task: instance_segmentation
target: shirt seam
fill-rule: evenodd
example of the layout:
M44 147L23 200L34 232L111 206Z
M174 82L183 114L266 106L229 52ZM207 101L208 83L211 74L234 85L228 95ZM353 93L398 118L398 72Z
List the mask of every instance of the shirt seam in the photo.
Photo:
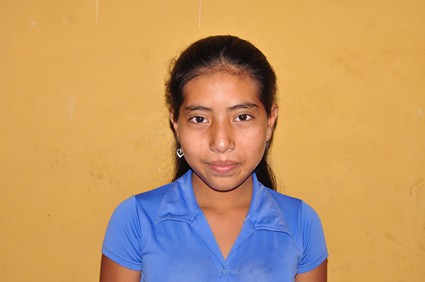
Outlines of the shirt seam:
M326 251L324 251L319 257L319 258L315 260L315 261L305 265L299 266L297 268L298 273L303 273L308 272L314 269L320 265L323 261L325 261L328 256L328 252Z
M138 245L140 257L140 267L144 266L143 265L142 256L142 251L144 248L144 238L143 233L141 228L142 224L137 199L134 195L134 204L135 206L137 219L138 223L137 228L139 229L138 232L139 236L138 240L139 244Z
M142 263L135 263L128 260L116 254L107 248L105 247L102 248L102 253L107 257L117 263L127 268L131 268L129 269L140 271L142 266ZM122 264L124 263L128 265L126 265Z

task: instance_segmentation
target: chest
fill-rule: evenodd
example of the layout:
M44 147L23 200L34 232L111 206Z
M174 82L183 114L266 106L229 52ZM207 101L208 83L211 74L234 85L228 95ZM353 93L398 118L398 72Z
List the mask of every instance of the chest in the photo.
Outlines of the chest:
M200 217L190 224L177 221L165 221L153 226L143 239L142 264L142 281L272 281L292 281L297 272L297 266L300 259L300 254L289 234L285 232L279 232L267 230L257 230L248 220L243 222L231 248L225 258L213 232L205 217Z
M227 258L241 231L245 220L248 209L238 210L234 212L230 213L221 214L212 212L204 211L204 214L212 233L219 248L224 258Z

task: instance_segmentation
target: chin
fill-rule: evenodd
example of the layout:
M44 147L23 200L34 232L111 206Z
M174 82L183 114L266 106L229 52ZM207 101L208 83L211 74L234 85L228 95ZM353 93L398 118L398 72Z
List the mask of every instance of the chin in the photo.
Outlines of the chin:
M239 188L245 183L248 178L249 178L250 174L248 176L244 178L240 178L239 181L231 180L224 177L220 179L213 181L204 181L205 184L210 188L218 192L229 192Z

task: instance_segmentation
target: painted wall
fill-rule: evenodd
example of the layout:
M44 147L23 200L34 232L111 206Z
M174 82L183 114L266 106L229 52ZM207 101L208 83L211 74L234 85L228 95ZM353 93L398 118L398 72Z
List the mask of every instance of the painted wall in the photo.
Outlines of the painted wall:
M167 182L171 174L170 163L172 143L163 97L163 85L170 59L192 41L211 34L234 34L249 40L263 50L274 66L279 78L280 118L272 150L272 160L283 192L304 199L318 211L322 218L329 246L329 281L423 281L425 274L425 2L421 0L316 1L190 0L171 1L137 0L110 1L100 0L54 0L32 1L0 0L0 281L97 281L101 244L109 216L117 204L130 195L150 189Z

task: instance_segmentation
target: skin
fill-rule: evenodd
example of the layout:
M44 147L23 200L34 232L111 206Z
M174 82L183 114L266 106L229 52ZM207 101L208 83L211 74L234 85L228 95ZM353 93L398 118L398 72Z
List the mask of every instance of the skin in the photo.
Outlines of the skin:
M100 275L100 282L140 282L141 272L128 269L114 262L108 258L106 256L102 255Z
M249 208L252 194L252 174L265 152L266 144L271 138L278 113L277 104L273 105L269 117L261 102L258 98L256 82L247 76L218 72L197 76L183 87L184 101L179 110L179 118L175 121L171 110L170 118L178 140L184 152L184 157L193 171L192 178L193 188L198 204L203 211L206 217L224 258L226 258L240 232ZM102 256L101 282L124 281L140 281L140 272L129 270ZM326 282L326 263L323 264L310 272L297 275L295 282Z
M196 198L207 219L224 258L228 255L233 244L239 234L248 211L252 193L252 174L264 154L266 147L266 142L270 140L277 116L277 106L273 105L272 114L268 117L264 107L258 98L256 82L247 76L235 75L224 73L217 72L199 76L187 83L183 89L185 99L180 109L178 120L173 120L172 112L170 117L180 144L184 152L184 157L193 171L192 181Z
M295 282L327 282L327 260L323 261L319 266L314 269L310 271L305 273L299 274L295 277Z
M193 179L193 184L196 189L201 190L211 196L220 195L214 192L227 192L237 189L247 191L252 187L251 175L263 156L266 145L266 141L270 140L277 115L277 105L273 106L272 114L269 118L262 104L258 98L256 82L246 76L234 75L223 73L214 73L209 75L198 76L187 83L183 89L185 100L180 108L179 117L176 122L170 117L176 133L177 138L184 152L185 159L194 172ZM224 193L226 198L230 197L233 193Z

